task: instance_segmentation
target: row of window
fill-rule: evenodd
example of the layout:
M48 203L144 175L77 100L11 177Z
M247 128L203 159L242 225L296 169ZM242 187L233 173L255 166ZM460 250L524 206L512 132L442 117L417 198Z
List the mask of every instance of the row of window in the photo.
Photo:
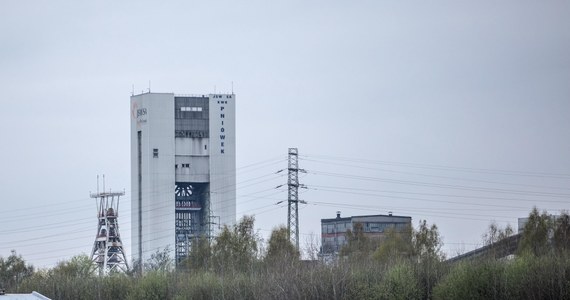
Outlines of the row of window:
M352 231L352 224L349 222L344 222L346 223L325 224L322 225L322 232L325 233L345 232L346 232L347 229L351 229Z
M181 168L190 168L190 164L180 164ZM177 164L175 164L175 169L178 169L179 167L179 165Z
M204 109L201 107L181 107L181 111L187 111L200 112Z
M398 231L402 230L406 227L407 223L392 223L372 222L368 222L363 224L364 232L383 232L390 228L394 228ZM344 223L328 224L322 224L322 233L339 233L346 232L347 228L352 230L352 224L348 222Z
M346 242L346 237L343 235L338 235L340 236L331 237L327 237L323 238L323 241L326 243L343 244L347 243Z
M153 158L158 158L159 154L159 152L157 148L154 148L153 151ZM204 150L207 150L207 145L204 145ZM176 165L176 169L177 167L179 165Z
M225 96L225 98L232 98L232 95L217 95L213 95L213 98L223 98Z

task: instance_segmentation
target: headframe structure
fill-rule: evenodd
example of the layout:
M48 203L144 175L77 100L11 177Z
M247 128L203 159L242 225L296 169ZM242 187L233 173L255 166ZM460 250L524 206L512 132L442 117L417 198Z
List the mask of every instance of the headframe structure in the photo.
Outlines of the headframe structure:
M89 197L96 199L97 209L97 215L98 223L97 232L91 255L91 259L98 269L98 274L101 276L114 272L127 272L128 266L124 247L120 236L118 219L119 211L119 198L125 194L124 192L103 192L93 193Z

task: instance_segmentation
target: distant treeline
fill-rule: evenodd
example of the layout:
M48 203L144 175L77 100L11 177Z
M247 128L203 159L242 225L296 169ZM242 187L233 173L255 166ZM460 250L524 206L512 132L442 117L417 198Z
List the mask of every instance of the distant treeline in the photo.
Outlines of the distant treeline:
M566 212L555 219L534 209L529 216L517 254L509 258L495 257L492 251L485 257L453 264L446 261L441 249L442 244L437 226L421 221L417 229L410 228L404 232L388 232L382 243L367 239L358 225L348 235L348 244L342 249L338 260L326 263L318 260L301 261L295 247L289 242L286 228L276 228L267 243L262 243L254 230L254 217L244 217L236 226L225 229L211 244L206 240L197 240L188 258L175 269L168 253L169 249L154 254L148 262L135 264L130 272L97 276L89 257L81 254L48 270L36 270L14 251L8 258L0 258L0 284L9 293L28 293L35 290L53 299L450 299L570 299L570 218ZM483 237L485 244L492 244L513 234L511 227L503 228L492 223Z

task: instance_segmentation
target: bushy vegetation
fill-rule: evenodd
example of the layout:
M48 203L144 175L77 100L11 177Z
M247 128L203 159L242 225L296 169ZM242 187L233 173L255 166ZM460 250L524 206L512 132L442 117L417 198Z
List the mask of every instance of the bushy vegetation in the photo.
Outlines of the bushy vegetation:
M300 254L289 241L287 229L283 227L275 228L266 244L262 243L254 231L254 218L245 216L235 227L226 227L212 243L205 239L197 239L187 259L174 268L167 249L153 254L150 260L140 265L145 270L143 274L136 268L126 274L119 273L98 277L88 256L81 255L60 263L50 270L36 270L14 252L6 259L0 258L0 282L8 292L25 292L38 291L53 299L570 299L570 257L568 235L570 231L568 215L564 213L556 220L535 209L531 213L517 256L512 259L498 259L492 255L475 260L449 264L441 251L442 242L437 227L422 220L416 229L410 227L403 232L387 232L383 242L368 240L358 227L348 235L348 245L341 250L342 257L332 263L299 260ZM484 237L484 244L492 244L514 234L510 228L502 229L492 223Z
M535 207L530 214L517 250L518 255L511 259L497 259L492 255L476 260L459 263L452 268L449 273L441 279L434 291L434 299L570 299L570 261L569 232L570 226L568 213L564 212L556 219L544 212L540 213ZM499 228L495 224L491 224L489 231L484 237L491 241L498 241L502 238L506 238L512 234L512 230L508 227L503 230Z
M560 256L551 254L538 257L526 254L509 261L491 260L465 262L455 266L439 283L435 289L434 299L570 299L570 258L567 254Z

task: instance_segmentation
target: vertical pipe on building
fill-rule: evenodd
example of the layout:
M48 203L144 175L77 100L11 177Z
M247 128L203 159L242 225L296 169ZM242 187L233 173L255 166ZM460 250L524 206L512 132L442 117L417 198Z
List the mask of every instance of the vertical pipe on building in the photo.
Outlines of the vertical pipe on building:
M138 248L139 270L142 274L143 267L142 269L142 259L143 261L142 252L142 194L142 132L138 130L137 135L137 152L138 160L137 165L138 163L138 192L137 190L138 196L138 227Z

